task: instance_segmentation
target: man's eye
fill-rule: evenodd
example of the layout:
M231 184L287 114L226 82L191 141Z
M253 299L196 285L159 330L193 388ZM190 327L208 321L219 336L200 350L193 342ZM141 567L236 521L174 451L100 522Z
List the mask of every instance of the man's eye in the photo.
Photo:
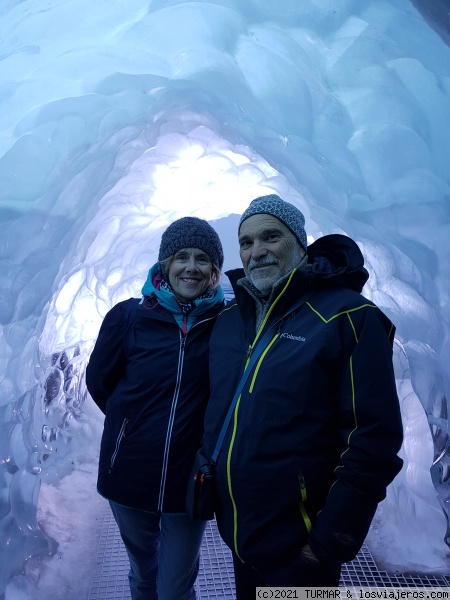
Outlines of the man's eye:
M251 245L249 241L244 240L240 242L240 248L243 249L247 248Z

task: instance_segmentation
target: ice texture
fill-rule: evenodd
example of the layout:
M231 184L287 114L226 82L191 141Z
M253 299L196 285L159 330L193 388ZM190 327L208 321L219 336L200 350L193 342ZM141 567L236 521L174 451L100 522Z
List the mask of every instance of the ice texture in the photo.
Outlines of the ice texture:
M450 49L447 44L448 11L419 14L427 2L402 0L290 0L114 1L3 0L0 10L0 484L0 597L44 599L42 570L61 542L50 518L59 512L53 504L97 457L102 418L86 391L83 373L103 316L117 301L139 294L149 266L156 260L161 233L173 219L189 214L213 221L225 244L225 270L239 265L236 237L237 217L255 196L274 191L304 211L309 242L324 234L340 232L355 238L362 250L371 276L363 293L379 305L397 326L394 361L405 429L404 467L380 506L367 543L389 570L446 572L449 568L450 460L449 411L450 365ZM67 529L81 528L74 513Z

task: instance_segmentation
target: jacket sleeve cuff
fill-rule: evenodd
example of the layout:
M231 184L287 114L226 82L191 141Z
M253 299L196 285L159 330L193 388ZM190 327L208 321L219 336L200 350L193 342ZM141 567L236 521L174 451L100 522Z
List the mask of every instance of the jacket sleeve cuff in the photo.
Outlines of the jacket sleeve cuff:
M321 563L326 564L344 563L353 560L359 551L369 530L373 518L375 514L378 502L365 493L340 480L332 487L323 510L319 513L316 524L310 534L308 542L313 552Z

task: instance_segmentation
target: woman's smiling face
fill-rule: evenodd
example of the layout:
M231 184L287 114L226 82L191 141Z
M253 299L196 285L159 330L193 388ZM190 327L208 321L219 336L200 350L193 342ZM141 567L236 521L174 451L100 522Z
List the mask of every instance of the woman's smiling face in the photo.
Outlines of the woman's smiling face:
M185 248L180 250L176 253L168 271L168 278L171 285L178 300L184 303L190 302L204 293L210 287L213 270L213 265L207 253L197 248Z

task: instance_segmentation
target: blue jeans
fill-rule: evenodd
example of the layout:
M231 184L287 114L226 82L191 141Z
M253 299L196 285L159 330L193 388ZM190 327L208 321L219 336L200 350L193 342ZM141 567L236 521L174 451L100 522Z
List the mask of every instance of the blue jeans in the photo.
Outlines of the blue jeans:
M129 581L132 600L195 600L194 583L198 573L200 548L206 522L192 520L184 513L154 513L131 508L109 501L115 519L128 554L130 564Z

